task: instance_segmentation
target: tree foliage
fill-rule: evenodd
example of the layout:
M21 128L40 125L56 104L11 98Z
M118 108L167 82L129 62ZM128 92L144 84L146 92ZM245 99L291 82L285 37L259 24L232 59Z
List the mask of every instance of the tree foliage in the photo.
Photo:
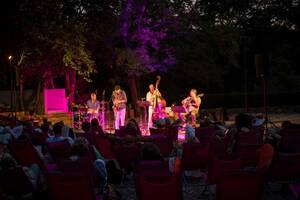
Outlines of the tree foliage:
M170 81L174 84L173 91L178 88L184 90L188 87L200 87L212 92L234 92L242 90L244 82L242 75L246 62L250 78L255 76L254 55L258 53L265 53L269 55L272 72L272 87L274 91L284 89L299 91L299 82L300 74L298 67L299 43L297 39L299 32L299 1L293 0L100 0L46 0L42 1L32 0L15 0L10 2L6 10L2 7L1 18L4 30L1 34L1 42L3 49L8 49L16 55L18 62L18 71L26 82L33 81L37 78L44 80L46 85L51 85L51 77L64 76L67 71L74 70L88 81L92 81L91 74L95 80L109 75L100 73L96 76L92 73L99 71L108 66L116 71L121 71L111 76L121 75L119 79L124 79L124 73L133 73L140 74L159 71L168 71ZM251 78L248 87L254 91L259 89L255 78ZM244 43L244 37L248 42Z

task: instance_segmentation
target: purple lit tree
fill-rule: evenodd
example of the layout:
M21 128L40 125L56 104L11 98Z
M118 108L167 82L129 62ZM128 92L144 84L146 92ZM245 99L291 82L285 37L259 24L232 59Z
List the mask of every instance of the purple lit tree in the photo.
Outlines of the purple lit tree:
M148 72L157 71L166 71L169 67L175 63L175 59L173 55L173 50L170 45L167 44L171 25L172 17L164 1L156 0L143 1L133 0L128 0L124 6L120 18L120 32L125 45L125 50L133 52L138 62L133 62L134 64L128 66L128 70L138 74L143 69Z

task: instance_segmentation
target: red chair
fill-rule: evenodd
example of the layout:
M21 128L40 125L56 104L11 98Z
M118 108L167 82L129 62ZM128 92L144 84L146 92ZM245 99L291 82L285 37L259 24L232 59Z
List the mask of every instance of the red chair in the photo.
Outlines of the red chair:
M54 160L58 159L67 158L71 156L71 146L69 142L67 140L63 140L63 141L52 142L48 142L47 145L47 146L48 151Z
M165 157L169 157L172 152L173 148L173 145L172 141L169 140L167 136L160 134L156 134L158 135L152 135L149 137L153 140L152 141L160 150L161 155Z
M39 165L40 169L44 171L47 170L47 167L44 161L40 156L36 149L34 147L29 140L25 139L26 140L14 140L10 143L9 147L10 151L15 159L17 160L20 165L25 166L30 166L35 163Z
M241 132L237 134L237 145L254 144L261 144L263 143L261 134L259 133L261 132Z
M133 168L135 163L139 160L140 156L140 152L139 147L137 144L133 143L134 144L126 145L118 144L113 146L112 148L115 156L121 168L127 172L132 171Z
M150 135L160 134L164 134L167 133L168 129L167 131L167 128L150 128L149 131L150 131Z
M169 126L171 127L163 128L150 128L150 135L152 136L159 135L163 135L167 137L169 145L172 146L177 142L178 138L178 127L176 126Z
M176 169L174 173L170 173L169 166L167 161L144 161L139 163L136 167L134 175L135 179L136 192L138 199L143 200L150 200L154 199L159 200L161 199L180 200L182 199L182 192L181 179L180 173L176 173Z
M138 190L141 190L138 192L140 195L140 200L154 200L152 199L159 200L166 200L164 199L173 200L182 200L182 190L181 181L179 177L180 176L173 176L175 175L163 178L158 178L160 179L154 178L141 176L140 179L140 184Z
M257 165L258 161L257 153L258 149L263 145L259 144L242 144L237 146L237 152L240 156L243 167L253 167Z
M214 157L212 162L209 164L207 174L206 182L209 184L216 184L217 178L224 172L222 171L227 171L240 170L242 166L241 163L241 158L235 155L232 155L230 156Z
M246 171L224 171L218 178L216 185L216 200L242 200L257 200L262 199L263 187L263 183L261 175L259 173Z
M95 145L96 147L104 158L109 160L114 159L115 159L115 156L112 150L112 149L110 141L106 138L96 137L96 141Z
M23 196L34 192L34 188L32 184L25 173L21 166L7 170L3 171L0 174L0 181L1 187L5 193L12 195L18 198Z
M64 200L68 199L73 200L83 200L81 199L90 200L102 200L102 196L96 196L94 190L93 185L90 179L86 176L79 174L71 174L53 173L49 173L48 176L48 181L51 195L53 199L58 200Z
M169 167L169 163L166 161L140 161L135 167L134 173L137 174L141 174L144 176L166 176L170 175Z
M269 180L272 181L290 181L297 180L300 176L300 153L286 153L279 152L275 153L269 169Z
M222 155L226 154L226 150L228 139L227 137L223 138L219 138L214 136L210 141L209 144L209 157L211 162L212 160L212 158L217 157L224 156Z
M206 169L208 165L209 148L209 144L203 143L198 143L188 144L184 143L183 146L183 152L181 162L182 170L189 170Z
M272 145L270 144L265 144L257 150L257 156L258 162L256 166L256 168L259 172L266 173L269 171L270 164L271 164L274 154L274 150Z
M90 178L93 182L95 186L99 181L99 177L97 177L97 172L96 174L95 168L92 161L89 157L82 157L75 160L65 159L61 159L57 160L57 165L60 170L65 173L75 173L85 175Z
M198 138L201 143L209 143L212 137L215 135L216 131L213 127L207 127L201 128L203 127L199 127L195 129L195 134L197 138Z
M178 140L178 126L170 126L169 128L168 126L168 131L170 135L170 136L172 139L172 141L176 143Z
M280 132L281 137L282 135L281 142L281 143L286 144L290 142L294 142L290 140L293 138L297 138L297 140L300 133L300 128L292 128L290 129L282 129ZM297 144L299 141L298 139Z
M280 149L284 151L290 152L293 153L300 153L300 129L286 129L282 130L281 133L280 133L282 137L280 141L279 148Z
M171 174L169 170L169 163L166 161L142 161L135 166L134 173L134 178L136 190L136 194L139 200L140 198L141 200L141 193L140 195L141 187L140 189L141 184L140 179L141 181L141 176L148 177L156 177L157 182L160 178L163 180L165 180L165 178L170 176Z

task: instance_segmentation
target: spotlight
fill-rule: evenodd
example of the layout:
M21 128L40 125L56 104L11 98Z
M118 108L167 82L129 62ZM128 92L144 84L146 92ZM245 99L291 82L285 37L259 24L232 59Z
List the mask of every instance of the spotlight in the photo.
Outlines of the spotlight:
M13 58L11 55L7 58L10 60Z

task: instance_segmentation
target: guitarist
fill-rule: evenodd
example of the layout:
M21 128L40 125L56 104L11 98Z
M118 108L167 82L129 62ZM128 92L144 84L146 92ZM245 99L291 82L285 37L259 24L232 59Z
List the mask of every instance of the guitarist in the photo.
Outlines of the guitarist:
M197 95L197 91L196 89L192 89L191 88L189 97L186 98L181 102L183 106L185 109L186 113L183 115L187 116L191 116L193 126L196 122L196 117L198 113L201 103L201 98L199 98L203 96L203 94Z
M157 90L159 89L155 88L153 84L150 84L149 87L149 91L146 96L146 101L148 101L150 105L148 108L148 127L152 127L153 125L152 120L152 116L154 109L157 104L158 99L162 98L161 97L161 93Z
M115 123L115 129L118 130L120 129L120 126L124 126L125 125L126 107L127 99L125 91L121 90L120 86L118 85L116 85L112 94L113 109L114 113Z

